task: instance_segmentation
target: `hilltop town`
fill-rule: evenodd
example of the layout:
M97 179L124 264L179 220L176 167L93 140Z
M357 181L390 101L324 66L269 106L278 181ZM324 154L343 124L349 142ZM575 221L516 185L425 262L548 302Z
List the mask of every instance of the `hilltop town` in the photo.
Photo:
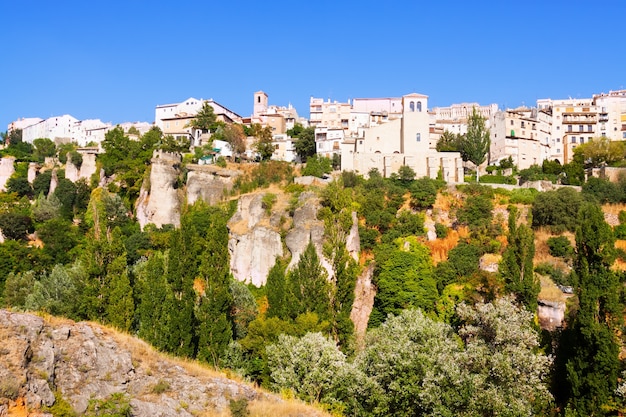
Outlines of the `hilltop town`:
M190 98L178 103L155 106L154 122L121 123L122 130L137 137L156 125L166 135L189 142L190 149L208 144L213 145L213 156L233 157L232 143L221 140L213 144L211 131L194 126L192 121L205 105L210 106L218 120L226 124L257 125L269 129L273 160L295 162L300 160L296 147L297 136L296 125L313 130L315 154L340 161L341 170L365 174L374 167L387 178L404 165L411 167L418 177L427 176L435 179L439 174L449 183L464 182L464 163L461 153L440 152L441 139L467 134L468 121L474 109L482 117L489 132L490 145L488 155L480 170L507 160L520 171L548 160L566 164L572 161L576 147L598 137L618 142L626 139L626 89L596 94L589 98L538 99L535 106L501 109L495 104L461 103L443 107L428 108L428 95L412 94L391 98L356 98L344 103L311 97L308 119L299 115L295 107L270 104L268 94L262 91L253 93L253 113L249 116L241 116L215 100ZM31 143L38 138L47 138L57 143L73 142L82 147L101 144L107 132L116 127L98 120L78 120L69 114L46 119L24 118L11 122L7 128L7 137L13 131L21 130L23 141ZM253 145L254 139L249 135L240 155L252 160L259 156Z

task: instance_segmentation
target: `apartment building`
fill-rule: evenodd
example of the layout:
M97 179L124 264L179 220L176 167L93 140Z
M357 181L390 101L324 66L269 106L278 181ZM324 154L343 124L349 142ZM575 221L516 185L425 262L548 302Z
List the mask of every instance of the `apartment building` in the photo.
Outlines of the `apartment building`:
M626 90L619 90L598 94L593 96L593 102L596 106L598 110L598 130L599 136L605 136L613 141L626 140Z
M318 127L337 128L348 129L352 107L350 103L342 103L335 101L325 101L320 98L316 98L310 97L310 112L309 125L317 128Z
M494 165L510 156L519 169L525 169L534 164L540 164L551 156L549 132L549 118L539 119L539 111L535 108L519 108L495 113L492 118L492 125L490 129L491 146L490 151L490 162Z
M456 134L463 135L467 133L468 121L475 107L478 112L485 120L485 125L488 129L492 125L494 116L499 110L497 104L481 105L478 103L460 103L445 107L435 107L429 111L431 123L430 138L430 143L431 149L435 149L438 142L442 134L446 131Z
M341 154L341 143L346 139L345 130L341 128L336 128L319 127L315 129L316 154L326 157L332 158L334 154Z

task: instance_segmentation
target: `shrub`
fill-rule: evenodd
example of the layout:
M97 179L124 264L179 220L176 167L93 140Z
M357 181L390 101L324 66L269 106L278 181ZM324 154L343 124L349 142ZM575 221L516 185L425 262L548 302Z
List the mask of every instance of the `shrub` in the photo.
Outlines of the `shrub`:
M446 238L449 232L449 228L448 227L441 223L435 223L435 230L437 238L442 238L440 239Z
M436 200L438 190L441 186L441 181L433 180L427 177L423 177L412 182L409 189L411 196L411 207L415 209L426 209L432 207Z
M513 185L517 184L517 180L514 176L492 175L487 174L480 177L479 182L481 183L504 184L509 184Z
M614 234L616 239L626 239L626 224L621 224L614 227Z
M10 376L4 379L0 384L0 398L7 398L11 400L16 400L19 395L20 385L14 377Z
M533 188L528 188L526 189L523 188L519 189L515 189L511 191L509 199L509 204L533 204L537 195L539 194L539 191Z
M302 175L307 176L313 176L321 178L324 174L332 172L332 164L330 159L325 157L319 157L315 155L307 159L306 167L302 170Z
M549 247L549 251L552 256L559 257L569 257L573 253L573 249L570 242L568 238L564 236L559 236L555 237L550 237L547 241L547 246Z
M533 204L532 211L533 227L546 226L551 227L553 231L569 230L574 232L577 222L577 217L578 211L583 200L580 194L576 191L570 188L561 188L555 191L548 191L537 195Z
M216 159L215 164L215 165L219 167L225 168L227 167L227 163L225 158L222 156L220 156Z
M457 212L457 217L460 222L467 225L471 228L485 227L491 223L493 204L491 198L484 195L470 195L466 200L463 206Z
M246 417L250 415L248 407L248 401L245 397L240 399L236 400L231 399L229 406L232 417Z
M537 265L534 269L536 273L549 276L555 284L559 285L566 286L570 285L569 279L569 275L559 268L549 263L544 262Z
M265 211L265 212L268 216L271 214L271 210L273 206L277 200L277 196L275 194L271 193L267 193L263 195L262 200L262 207Z
M170 385L169 382L161 379L152 387L152 392L156 394L161 394L168 391L170 389Z

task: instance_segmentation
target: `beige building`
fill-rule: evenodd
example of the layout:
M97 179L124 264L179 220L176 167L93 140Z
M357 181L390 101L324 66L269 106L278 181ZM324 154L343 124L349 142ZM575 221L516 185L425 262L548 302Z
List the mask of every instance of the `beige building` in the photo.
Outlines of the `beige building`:
M539 111L545 113L545 117L551 120L550 127L551 147L549 160L557 160L562 163L567 163L571 161L573 156L573 151L577 145L584 143L599 135L598 126L599 117L598 112L598 106L595 106L592 99L564 99L560 100L540 99L537 103Z
M430 133L430 143L431 149L435 149L438 142L442 134L446 131L456 134L462 135L467 134L468 120L471 115L474 107L484 119L486 128L491 128L495 114L498 112L498 104L493 104L482 106L478 103L461 103L459 104L453 104L447 107L436 107L429 111L431 128Z
M490 130L491 145L490 150L490 162L494 165L510 156L519 169L525 169L534 164L540 164L550 157L549 125L547 120L541 121L538 117L538 109L519 108L512 110L508 110L495 113L492 119L492 126Z
M340 128L345 129L349 129L350 114L352 110L350 103L342 103L335 101L331 102L330 99L326 102L320 98L316 98L310 97L310 115L309 122L310 126L315 127Z
M378 169L384 177L388 177L399 170L404 165L411 167L416 172L417 178L425 176L436 178L440 173L446 182L463 182L463 172L462 161L459 153L451 152L440 153L429 149L429 115L427 110L428 96L419 94L410 94L402 97L401 101L402 107L401 117L376 126L363 129L362 135L355 138L350 138L344 141L340 147L342 156L341 161L343 170L351 170L361 174L366 174L373 168Z
M338 128L317 127L315 130L316 154L329 158L332 158L334 154L341 154L341 144L345 139L345 133L344 129Z
M598 94L593 96L593 103L597 106L598 112L598 128L599 136L605 136L613 141L617 141L626 140L626 90L619 90L606 93Z

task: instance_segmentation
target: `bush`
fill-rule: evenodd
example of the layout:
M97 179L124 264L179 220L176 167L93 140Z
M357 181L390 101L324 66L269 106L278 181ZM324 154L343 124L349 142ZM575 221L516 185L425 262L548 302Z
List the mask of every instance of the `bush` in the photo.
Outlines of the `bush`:
M225 168L227 167L227 163L225 158L223 156L219 156L215 161L215 165L219 167Z
M271 214L271 210L273 206L277 200L277 196L275 194L271 193L267 193L263 195L262 200L262 207L265 211L265 212L268 216Z
M457 219L462 223L467 225L471 228L487 227L491 222L493 214L492 215L493 204L491 198L483 195L470 195L466 200L464 204L457 212Z
M618 185L607 180L594 177L591 177L582 187L583 194L591 200L601 204L610 203L617 203L624 200L624 193Z
M621 224L614 227L614 234L616 239L620 239L621 240L626 239L626 224Z
M16 400L19 395L20 385L14 377L9 376L4 379L0 384L0 398L6 398L10 400Z
M442 185L440 181L434 180L427 177L425 177L412 181L409 188L411 196L410 204L413 209L426 209L432 207L436 200L437 194Z
M557 231L567 230L574 231L577 223L577 219L578 211L583 201L582 196L576 191L570 188L561 188L555 191L548 191L537 195L533 204L532 209L533 227L546 226L550 227L553 231Z
M240 399L236 400L231 399L229 406L232 417L246 417L250 415L248 407L248 401L245 397Z
M325 157L319 157L315 155L307 159L306 167L302 170L302 175L307 176L313 176L321 178L325 174L332 172L332 164L330 159Z
M567 274L559 268L549 263L544 262L537 265L534 269L536 273L543 275L549 276L555 284L565 286L570 286L569 275Z
M443 224L439 223L435 223L435 230L437 238L442 238L440 239L446 238L449 232L449 228Z
M570 242L568 238L564 236L559 236L557 237L552 237L548 238L547 243L549 250L550 254L555 257L568 257L572 255L573 249Z
M159 394L161 394L170 390L170 386L169 382L161 379L152 387L152 393Z
M504 184L508 184L513 185L517 184L517 180L514 176L492 175L487 174L480 177L479 180L480 183Z
M512 204L527 204L525 205L533 204L537 195L539 194L539 191L533 188L524 189L523 187L519 189L515 189L511 191L509 198L509 203Z

